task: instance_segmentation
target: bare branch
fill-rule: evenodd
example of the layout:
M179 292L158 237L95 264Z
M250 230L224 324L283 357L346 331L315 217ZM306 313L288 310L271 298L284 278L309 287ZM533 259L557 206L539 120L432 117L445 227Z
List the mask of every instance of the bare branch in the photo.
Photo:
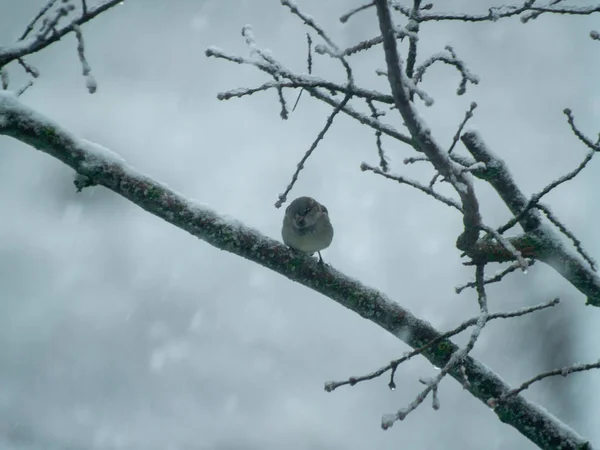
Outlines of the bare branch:
M43 15L55 4L57 0L49 0L45 6L40 9L36 15L27 26L25 30L19 39L20 42L25 39L34 28L36 24Z
M527 260L522 256L521 252L516 249L508 239L507 239L494 229L485 225L481 225L481 229L487 232L515 258L521 267L524 273L527 271L528 265Z
M216 48L208 48L205 53L207 57L215 57L239 64L246 64L253 65L268 74L279 74L293 81L283 83L277 82L266 83L258 88L248 89L239 89L219 94L218 99L223 100L248 95L280 85L287 87L304 87L310 95L336 108L340 105L341 101L337 101L317 88L322 87L328 90L338 90L346 94L350 93L354 96L368 98L374 101L381 101L385 103L389 100L393 103L392 97L372 91L368 91L353 87L345 87L307 76L299 76L292 73L280 65L274 65L227 54ZM391 137L414 147L415 143L412 138L401 133L392 127L354 110L350 105L346 105L340 110L362 123Z
M409 78L404 79L405 88L407 89L409 97L411 102L414 101L414 95L416 94L423 102L427 106L432 106L434 103L434 101L425 90L422 89L415 83ZM376 70L376 74L388 78L388 73L383 70Z
M537 206L542 197L549 193L549 192L563 183L574 178L583 170L594 155L595 151L591 150L577 168L547 185L542 191L533 195L521 212L512 218L508 223L497 229L499 233L503 233L517 224L530 209Z
M97 84L94 78L91 74L91 69L85 55L84 42L82 33L79 26L75 24L74 29L78 44L77 49L78 54L82 68L82 73L86 80L86 86L90 94L96 93L97 88Z
M295 2L287 0L281 0L281 4L288 7L292 13L301 19L303 23L310 27L328 44L332 51L330 54L340 61L346 71L347 77L347 82L349 86L353 86L354 82L351 66L350 66L339 48L328 35L323 28L316 23L313 18L302 13L298 8Z
M512 177L506 164L499 156L495 154L487 147L478 133L473 131L468 131L462 135L461 140L469 152L472 154L476 161L485 163L487 170L477 175L490 183L511 211L515 215L522 211L525 207L528 201ZM525 214L520 223L525 231L533 231L541 224L541 218L538 212L534 210L530 210Z
M250 49L252 55L258 55L261 59L261 60L274 67L278 67L279 63L272 57L262 50L256 45L254 35L250 25L245 25L242 29L241 35L245 38L246 43ZM281 104L280 117L284 120L288 120L288 111L287 104L283 95L283 90L280 85L276 84L275 87L277 91L279 103ZM270 72L276 83L281 80L281 76L276 70Z
M451 145L448 151L448 155L452 158L452 153L468 120L473 116L473 112L477 106L476 102L471 102L470 109L466 112L465 116L453 138ZM467 165L462 166L470 172L485 170L485 167L481 168L481 167L476 166L477 162L472 163ZM436 172L429 183L429 187L432 188L439 177L441 173Z
M421 81L427 69L433 65L434 63L439 61L452 66L457 69L461 76L461 81L457 90L457 95L463 95L466 91L467 82L477 85L479 82L479 78L468 70L465 63L457 57L451 46L447 46L446 51L450 54L439 53L432 56L422 63L416 70L412 78L413 82L416 84Z
M600 151L600 146L585 136L576 126L574 122L574 117L571 110L567 108L562 112L567 116L568 122L573 132L579 140L585 144L590 150L595 151Z
M312 39L309 33L306 33L307 41L307 65L308 75L312 74L312 67L313 63L312 56ZM291 111L295 111L296 108L300 100L301 96L304 91L303 87L299 93L295 103Z
M16 92L15 96L19 97L25 93L34 83L32 80L28 80L28 82Z
M39 76L39 71L34 67L30 65L22 58L18 58L17 60L18 62L28 74L34 78L38 78Z
M373 2L370 2L370 3L360 6L343 15L339 18L340 22L344 23L348 21L351 17L357 13L365 10L375 5L374 4Z
M318 135L299 163L290 183L283 193L279 194L278 199L275 203L275 208L280 208L287 200L287 195L291 191L297 180L300 172L304 167L304 165L325 135L333 123L335 117L342 109L351 98L351 96L347 95L337 108L329 116L324 127Z
M467 122L473 117L473 113L477 106L476 102L471 102L469 110L465 114L465 116L453 138L451 145L448 151L449 154L451 154L455 147ZM474 164L469 165L471 168Z
M0 68L14 60L30 54L36 53L61 39L65 35L73 31L76 25L80 26L85 23L88 22L109 9L121 3L124 0L108 0L88 9L88 13L74 20L70 23L60 28L40 39L39 35L35 37L24 39L17 43L11 46L0 46Z
M486 22L495 22L501 19L519 16L524 13L530 12L534 12L538 15L545 13L579 15L589 15L600 11L600 6L556 8L534 6L535 0L525 0L521 6L506 5L489 8L488 14L482 15L457 14L449 13L436 13L424 14L419 17L419 22L438 21ZM406 15L407 11L406 8L395 4L395 8ZM531 16L522 17L522 22L526 22L532 18Z
M593 271L597 271L597 263L583 248L580 240L576 238L574 234L568 229L554 216L549 207L543 204L538 203L536 207L543 212L550 222L551 222L568 238L572 241L577 251L588 263Z
M465 321L455 328L438 336L437 338L418 348L408 353L401 358L392 361L387 365L367 375L351 377L345 381L327 382L324 387L327 392L331 392L340 387L348 385L353 386L361 382L372 380L390 371L394 371L401 364L420 354L445 340L450 338L466 330L471 326L476 325L479 318L479 316ZM488 320L515 318L558 305L560 300L556 298L548 302L529 307L524 308L511 312L489 314ZM392 378L389 384L390 389L394 389L395 385L392 374Z
M559 375L565 377L573 373L586 371L600 368L600 360L594 363L582 364L576 364L559 369L557 369L539 374L523 383L518 387L508 391L498 398L491 398L488 402L489 406L494 408L498 406L498 403L504 402L513 397L519 394L530 387L534 383L543 379Z
M484 284L490 284L502 281L505 276L517 270L523 268L519 262L515 262L509 266L505 269L495 275L484 280ZM476 287L476 282L472 281L460 286L455 287L455 291L458 295L467 288L472 288ZM526 262L530 268L535 262L535 260L531 259Z
M441 202L451 207L455 208L462 213L462 207L455 200L443 196L432 190L432 189L422 185L418 182L401 176L388 174L378 167L374 167L363 162L360 167L362 171L367 171L367 170L384 177L398 182L402 184L406 184L415 188L423 192Z
M477 265L476 275L478 298L480 309L480 313L467 345L463 348L455 351L445 365L439 372L434 379L427 383L426 388L418 394L414 401L405 408L399 410L394 414L388 414L382 418L382 428L387 429L393 425L395 421L404 420L406 416L420 405L429 393L437 389L442 379L452 370L458 373L459 379L467 377L466 372L466 368L461 367L458 371L456 366L462 366L462 363L474 346L481 332L488 320L489 315L488 311L486 294L484 288L484 264ZM436 403L434 399L434 408Z
M350 56L362 51L365 51L383 42L382 36L376 36L376 37L366 40L360 42L351 47L344 49L342 53L346 56ZM418 40L418 36L413 32L411 32L404 28L396 27L394 31L396 39L400 39L401 40L408 36L413 39Z
M375 0L384 49L389 81L395 105L404 120L405 125L421 151L428 157L435 168L442 176L448 180L460 196L462 205L464 230L457 240L457 247L463 250L473 246L479 237L479 231L478 227L481 223L478 203L469 174L461 173L454 163L435 141L416 111L407 91L406 77L402 70L401 62L398 53L396 40L393 32L394 28L389 5L387 0Z
M294 75L290 73L282 73L281 75L285 77L290 77L294 81L271 81L255 88L240 88L219 93L216 97L220 100L228 100L234 98L239 98L263 91L275 88L322 88L331 91L346 94L372 101L388 104L393 104L393 99L391 96L375 91L363 89L356 86L352 87L305 75ZM214 56L234 62L242 64L248 64L256 66L263 70L266 66L251 60L247 60L243 58L239 61L233 61L232 59L211 53L209 49L208 56ZM272 67L266 70L269 70L276 74L278 72Z
M380 130L376 130L375 133L376 141L376 145L380 162L379 165L382 171L387 173L389 170L389 165L383 148L381 136L382 136L382 132ZM372 100L368 99L366 101L368 106L371 111L371 117L375 120L377 120L386 113L377 110Z
M413 79L414 72L417 56L417 49L419 28L419 24L418 20L420 13L421 0L413 0L413 6L410 12L407 30L415 34L409 38L409 46L405 72L408 79ZM414 79L415 85L418 84ZM412 93L411 95L411 101L412 99Z
M0 68L0 81L2 89L3 90L7 90L9 86L9 76L8 72L5 67L1 67L3 68Z
M514 246L526 257L532 257L541 261L552 267L575 287L587 297L587 304L600 307L600 278L577 254L566 247L555 230L543 223L538 210L532 208L528 210L519 222L527 234L519 238L509 239L512 244L520 240L519 244ZM476 160L486 164L486 171L474 174L490 183L514 215L518 215L526 206L528 201L515 182L506 165L499 157L491 152L477 133L472 131L463 134L461 140ZM506 261L506 255L496 246L492 246L488 243L479 243L467 254L476 261L482 258L486 261Z

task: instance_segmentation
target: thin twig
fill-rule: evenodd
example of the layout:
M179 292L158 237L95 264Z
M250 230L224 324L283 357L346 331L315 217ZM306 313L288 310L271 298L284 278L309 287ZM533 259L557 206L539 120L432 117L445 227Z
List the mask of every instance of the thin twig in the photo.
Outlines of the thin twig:
M474 317L463 322L455 328L442 334L435 339L420 347L408 353L401 358L390 362L390 363L374 372L361 376L351 377L345 381L329 382L325 383L325 391L331 392L339 387L347 385L353 386L361 382L371 380L379 377L390 370L395 370L399 365L417 355L437 344L458 334L477 323L479 317ZM558 305L561 301L557 298L548 302L510 312L489 314L488 321L499 319L505 319L523 316L541 310ZM391 389L396 384L390 384Z
M29 79L27 83L16 92L16 96L19 97L23 95L34 83L33 80Z
M337 106L327 119L326 124L298 164L297 168L292 177L292 180L283 193L279 194L278 199L275 203L275 208L280 208L287 199L287 196L297 181L299 173L304 167L305 163L314 151L333 123L335 117L342 109L351 98L351 95L347 95L338 107Z
M444 196L423 185L418 182L401 176L388 174L379 168L375 167L363 162L360 167L362 171L367 171L367 170L384 177L415 188L423 192L441 202L456 209L462 213L462 208L459 203L452 199Z
M484 284L489 284L496 283L500 281L507 275L521 268L521 264L519 262L515 262L508 267L503 270L495 275L484 280ZM476 282L472 281L460 286L455 287L455 291L458 295L467 288L472 288L476 287ZM527 260L529 267L530 267L536 263L534 259Z
M515 258L518 262L523 272L526 272L528 267L528 263L526 259L522 256L521 252L516 249L511 242L494 229L483 224L479 226L483 230L487 232Z
M24 40L34 28L39 19L55 4L57 0L49 0L47 4L38 11L38 12L30 22L18 40L20 41Z
M600 360L594 363L582 364L577 364L559 369L557 369L539 374L523 383L518 387L510 390L506 392L498 398L493 398L488 400L488 405L493 408L497 407L499 403L505 402L511 398L516 396L528 388L534 383L543 379L559 375L565 377L573 373L586 371L600 368Z
M387 173L389 170L389 165L385 153L383 149L381 135L382 137L382 133L380 130L376 130L375 133L376 140L376 144L380 161L379 165L382 170ZM368 99L367 98L366 102L368 106L371 111L371 117L376 120L377 120L386 113L378 111L374 104L372 100Z
M473 116L474 111L477 107L477 103L471 102L469 110L465 114L463 120L459 126L457 131L454 136L450 147L448 151L448 155L452 153L461 135L464 128L467 123Z
M20 66L21 65L22 66L26 73L27 73L34 78L38 78L39 76L39 71L34 67L28 64L24 59L25 58L18 58L17 60Z
M429 393L438 387L442 379L452 370L462 363L464 359L473 348L488 320L489 316L485 291L484 281L484 264L478 264L476 268L476 277L477 283L478 301L480 308L480 314L468 342L465 347L454 352L446 364L435 377L428 383L426 388L417 395L414 401L410 403L407 407L399 410L395 413L386 415L382 418L382 428L387 429L392 426L394 422L404 420L409 413L413 411L422 403Z
M457 69L461 76L461 80L458 89L456 90L457 95L463 95L466 91L467 82L477 85L479 82L479 78L471 73L467 68L465 62L459 59L451 46L446 46L446 51L450 54L442 53L436 54L426 60L416 69L412 79L415 84L419 83L422 79L427 69L435 63L439 61L452 66Z
M374 6L374 2L372 0L370 3L362 5L341 16L339 17L340 22L344 23L348 21L352 16L359 12L367 9L373 6Z
M2 89L3 90L7 90L9 86L9 76L8 71L5 67L1 67L3 68L0 68L0 82Z
M567 117L568 122L573 132L577 137L581 141L591 150L596 151L600 151L600 146L592 141L583 134L576 126L574 122L574 117L570 109L566 108L563 112Z
M95 93L97 89L97 84L94 78L91 74L91 69L87 60L85 56L85 52L83 36L79 26L75 24L74 29L75 33L78 44L77 49L78 56L82 67L82 73L86 80L86 87L88 88L88 92L91 94Z
M306 33L307 41L307 65L308 75L312 74L312 39L309 33ZM302 94L304 92L304 88L303 87L300 91L295 103L292 109L292 113L296 108L298 104Z
M331 48L333 50L332 55L336 57L341 63L345 69L346 72L348 85L352 86L354 84L354 80L352 70L349 64L342 53L339 48L328 35L323 28L316 23L312 17L306 15L300 11L295 3L288 0L281 0L281 4L288 7L292 13L301 19L303 23L312 28Z
M533 195L520 213L515 216L503 226L498 228L498 233L503 233L521 221L525 214L527 214L530 209L537 206L542 197L549 193L549 192L563 183L576 177L586 166L591 160L595 154L595 150L591 150L577 168L547 185L542 191Z
M577 251L584 259L590 266L593 271L597 271L597 264L595 260L585 251L582 245L580 240L576 238L574 234L563 225L554 215L551 211L548 206L538 203L537 208L541 210L545 215L565 236L571 240Z

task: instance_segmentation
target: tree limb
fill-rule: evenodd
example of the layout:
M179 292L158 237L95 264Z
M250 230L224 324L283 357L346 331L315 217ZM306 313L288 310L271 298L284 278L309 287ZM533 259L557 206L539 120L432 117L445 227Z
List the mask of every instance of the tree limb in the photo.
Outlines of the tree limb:
M461 198L464 229L456 244L459 249L464 250L473 246L479 238L479 228L481 221L478 203L469 174L461 171L434 139L426 125L421 119L416 111L406 87L408 81L403 71L398 51L390 8L388 0L375 0L380 29L383 41L388 80L395 105L401 115L405 125L419 148L428 158L435 168L453 187Z
M564 244L559 234L554 229L542 222L541 213L532 207L521 216L519 223L526 233L516 247L522 252L523 256L536 258L552 267L582 293L587 296L587 304L600 307L600 277L592 270L588 266L582 258ZM519 217L521 212L527 208L528 200L515 182L505 163L487 147L478 133L471 131L463 134L461 139L464 145L478 162L486 163L486 170L473 174L486 180L496 191L514 215ZM480 257L485 258L487 250L495 257L501 258L505 254L498 250L498 246L493 243L479 245L474 253L468 255L476 259Z

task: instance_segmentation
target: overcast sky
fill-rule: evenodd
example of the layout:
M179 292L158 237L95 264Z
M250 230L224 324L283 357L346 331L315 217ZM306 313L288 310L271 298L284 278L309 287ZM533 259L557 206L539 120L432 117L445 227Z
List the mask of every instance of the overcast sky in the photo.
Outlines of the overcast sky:
M322 383L374 371L408 350L396 338L323 296L252 263L209 246L98 186L76 194L71 168L10 138L0 137L0 440L9 448L187 449L250 450L301 449L388 450L401 448L528 449L536 448L450 378L441 383L439 395L442 409L433 412L429 401L388 431L380 430L381 416L406 406L422 388L417 378L434 376L435 370L422 357L398 368L394 393L387 388L388 377L326 393ZM295 71L306 72L305 27L276 1L129 0L83 27L87 56L99 89L94 95L87 94L72 35L29 59L43 74L21 100L80 136L115 150L136 168L180 192L279 239L282 212L272 205L287 185L298 162L324 124L331 109L306 95L288 121L281 121L275 92L224 102L215 99L219 91L257 85L269 80L255 69L204 57L208 46L247 56L240 29L251 23L258 43ZM448 146L471 101L479 105L469 127L480 131L490 148L506 160L523 190L529 195L580 163L587 151L569 130L562 109L572 107L580 128L593 137L600 130L600 91L597 80L600 44L588 38L598 18L545 16L525 26L515 19L483 24L426 24L421 28L420 60L451 44L481 83L457 98L458 74L447 66L433 67L422 85L436 102L431 109L417 103L436 139ZM378 163L373 133L347 117L340 117L306 165L291 196L312 195L328 207L336 233L332 246L322 256L334 267L375 287L443 331L478 312L473 292L456 295L453 288L473 277L453 245L463 223L456 212L412 189L359 170L360 162ZM562 306L530 317L490 323L472 353L513 385L557 364L596 361L598 309L584 306L584 297L548 267L539 264L489 289L490 311L505 311L562 297ZM597 399L598 373L586 373L536 386L526 394L585 436L600 444ZM595 258L600 258L600 241L597 237L600 161L593 161L582 175L549 195L547 201ZM378 34L374 9L362 13L343 25L336 18L364 1L298 0L299 7L326 27L341 48ZM0 44L10 45L46 0L0 0ZM385 67L380 48L354 58L359 84L385 91L386 83L373 72ZM406 166L401 162L415 151L388 140L384 144L394 172L427 181L432 172L419 165ZM475 184L487 225L498 226L511 216L489 187L479 182ZM325 57L315 57L314 74L343 82L343 70ZM492 0L444 2L444 11L486 12ZM17 65L10 65L11 88L18 89L26 79Z

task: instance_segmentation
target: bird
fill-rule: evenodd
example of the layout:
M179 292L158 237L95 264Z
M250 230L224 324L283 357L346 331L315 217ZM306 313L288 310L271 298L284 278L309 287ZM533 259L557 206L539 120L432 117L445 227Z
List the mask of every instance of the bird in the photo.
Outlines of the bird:
M330 246L334 235L334 230L329 218L328 211L326 207L311 197L304 196L294 199L286 209L283 221L282 230L282 236L284 244L291 248L304 253L313 254L317 252L319 256L319 262L323 263L320 251Z

